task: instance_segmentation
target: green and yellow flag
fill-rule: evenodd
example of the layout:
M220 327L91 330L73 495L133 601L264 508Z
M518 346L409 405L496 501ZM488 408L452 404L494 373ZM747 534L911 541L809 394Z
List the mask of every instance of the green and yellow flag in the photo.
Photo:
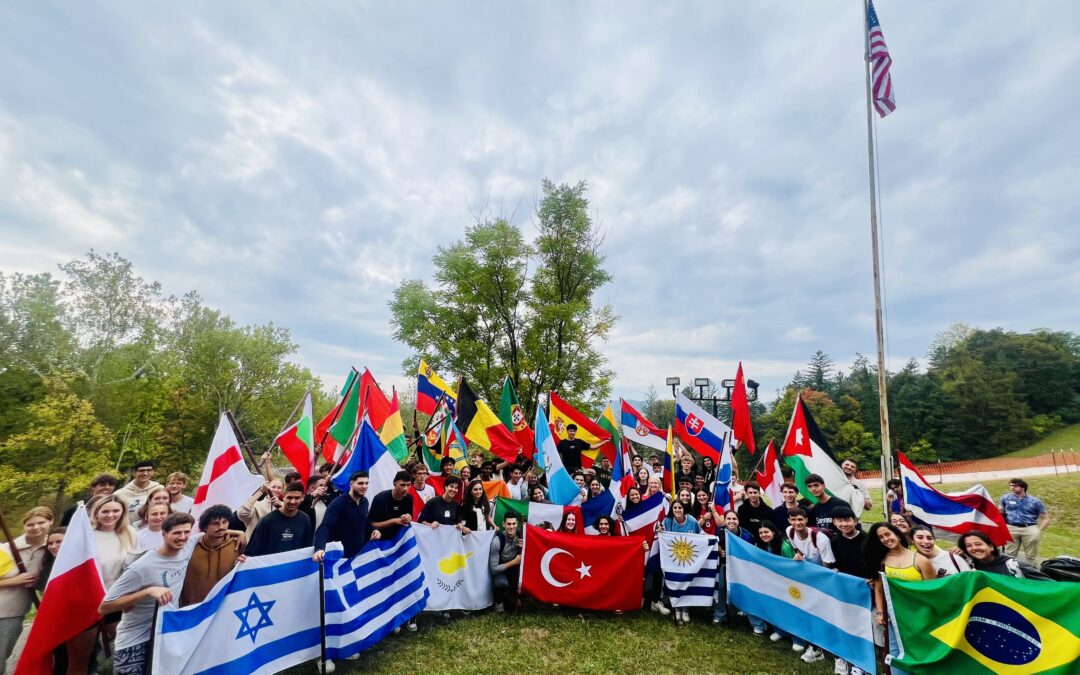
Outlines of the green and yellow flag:
M891 618L899 637L900 656L892 660L893 664L910 673L993 673L1017 675L1031 673L1068 674L1080 671L1080 584L1016 578L983 572L967 572L939 579L918 582L888 580L887 587Z

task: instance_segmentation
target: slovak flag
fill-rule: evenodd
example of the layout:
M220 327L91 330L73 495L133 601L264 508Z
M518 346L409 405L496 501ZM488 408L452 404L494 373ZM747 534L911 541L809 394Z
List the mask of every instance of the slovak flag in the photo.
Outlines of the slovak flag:
M732 437L732 428L714 417L688 398L685 394L679 393L676 401L675 432L680 439L700 456L710 458L718 464L726 445L730 445Z
M264 477L250 473L239 448L239 444L227 415L223 413L220 418L195 495L191 515L197 520L202 511L209 506L221 504L235 510L264 483Z
M666 449L666 430L660 429L626 401L622 399L620 418L624 438L651 448L662 451Z

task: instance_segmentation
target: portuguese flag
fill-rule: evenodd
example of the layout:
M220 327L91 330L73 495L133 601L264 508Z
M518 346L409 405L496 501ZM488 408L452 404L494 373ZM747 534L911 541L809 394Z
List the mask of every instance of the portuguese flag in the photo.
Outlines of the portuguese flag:
M306 487L308 479L312 474L316 456L314 450L315 445L311 394L307 392L303 400L301 418L277 436L275 442L296 469L301 475L301 482Z
M813 419L808 408L799 396L796 400L795 406L782 449L785 463L792 469L795 475L795 482L801 494L813 503L817 501L806 487L805 478L810 474L818 474L823 478L827 492L831 495L848 502L857 515L862 512L863 500L860 494L851 486L823 434Z
M560 526L566 513L575 513L577 517L577 532L584 533L584 526L580 506L567 506L512 499L504 497L496 497L494 519L496 526L502 527L503 519L507 513L515 513L522 518L525 523L538 526L545 522L549 523L557 530Z
M488 405L476 395L463 377L460 382L457 397L457 425L467 440L482 447L498 457L509 462L514 462L523 448L514 435L493 412Z
M901 581L887 578L886 589L890 615L899 638L900 657L891 659L892 664L910 673L1046 673L1063 675L1080 672L1080 602L1080 584L1018 578L1006 575L975 571L924 581Z
M531 460L535 453L535 442L533 430L529 426L510 377L506 376L500 396L499 417L505 427L514 434L520 445L525 456Z
M405 435L397 394L395 388L389 409L389 413L380 432L380 439L397 462L402 462L408 455L408 446Z

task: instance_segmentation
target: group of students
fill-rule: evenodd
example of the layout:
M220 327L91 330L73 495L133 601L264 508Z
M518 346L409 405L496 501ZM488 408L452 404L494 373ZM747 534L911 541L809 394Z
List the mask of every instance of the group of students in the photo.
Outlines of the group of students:
M341 542L346 557L356 555L369 540L394 537L403 526L452 527L466 535L474 531L496 530L487 559L495 593L495 612L513 611L520 607L518 584L523 524L520 514L509 512L496 524L494 503L498 496L546 503L548 490L528 459L496 463L475 455L460 469L447 457L434 477L422 462L410 461L394 478L393 487L368 498L369 476L359 471L349 476L347 491L338 493L329 478L339 467L327 463L303 485L295 472L280 480L272 477L236 510L220 504L202 510L197 525L189 513L194 502L184 494L188 480L181 472L168 475L164 486L154 481L154 462L137 462L133 480L117 490L118 480L106 473L93 479L85 505L95 537L106 596L100 610L103 619L56 651L54 673L91 673L102 650L111 651L116 675L140 675L146 671L154 605L174 601L183 606L200 602L226 573L248 556L272 554L314 546L314 559L321 562L328 542ZM725 531L776 555L817 564L866 579L874 588L878 621L884 626L886 613L878 573L898 579L930 579L975 569L1036 579L1047 578L1032 566L1002 553L983 532L962 535L956 550L940 550L931 527L915 523L902 508L864 533L850 504L827 493L821 476L809 475L804 482L815 501L803 500L793 482L782 485L783 501L773 508L763 501L757 483L733 484L737 508L722 514L710 497L716 469L707 458L699 464L684 449L677 463L675 497L665 496L666 514L654 531L718 534L721 561L711 618L714 624L729 623L724 580ZM6 659L16 642L30 606L30 589L42 590L74 510L72 506L54 529L52 511L46 507L31 508L23 517L23 534L13 542L28 571L21 572L0 555L0 656ZM663 469L657 458L632 457L635 485L626 490L622 512L663 491ZM575 467L573 475L581 491L577 501L583 503L605 491L611 479L610 463L602 457L593 468ZM543 523L547 529L578 534L589 524L603 537L627 534L622 519L602 516L594 523L578 523L575 512L568 512L559 524ZM824 660L822 650L749 615L753 633L778 641L788 637L805 662ZM643 606L668 617L662 573L647 576L643 589ZM676 609L674 619L681 624L691 620L688 610ZM837 658L836 673L854 672ZM418 630L414 620L407 623L406 630Z

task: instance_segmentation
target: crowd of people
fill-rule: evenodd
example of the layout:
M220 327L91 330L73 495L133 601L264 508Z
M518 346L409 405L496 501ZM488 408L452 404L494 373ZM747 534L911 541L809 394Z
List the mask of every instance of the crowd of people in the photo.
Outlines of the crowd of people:
M347 492L338 493L329 477L340 467L327 463L303 485L294 471L278 479L267 470L267 482L235 510L218 504L201 511L197 523L190 514L194 501L185 494L189 480L183 473L168 474L164 486L154 481L156 465L144 460L133 465L133 479L121 487L114 476L103 474L93 478L84 504L92 527L106 592L99 623L73 638L54 654L55 673L94 673L97 662L111 654L116 675L147 673L154 605L176 601L181 607L201 602L217 582L245 557L314 547L314 559L321 562L328 542L341 542L346 556L356 555L370 539L391 538L404 527L452 527L464 534L495 530L487 561L495 594L494 612L514 612L521 608L517 574L522 560L523 515L511 511L496 523L495 500L500 497L545 503L549 494L542 475L527 457L514 462L496 462L475 454L460 468L448 457L434 476L423 463L412 459L395 475L392 488L368 497L369 476L360 470L349 476ZM713 502L716 467L708 457L700 461L682 448L676 462L674 495L664 494L665 516L654 525L653 532L710 533L740 538L772 554L817 565L866 579L873 588L878 623L885 627L887 614L879 573L895 579L923 580L976 570L1035 579L1047 578L1034 566L1039 534L1049 523L1044 504L1026 493L1027 483L1015 478L1001 504L1014 536L1013 549L1002 551L981 531L963 534L956 547L943 551L932 528L915 520L905 506L900 485L890 483L888 520L863 528L850 504L826 492L824 479L812 474L805 478L808 500L792 481L782 484L783 502L770 507L757 483L731 483L736 509L724 513ZM66 510L55 528L53 511L40 505L23 515L23 533L11 543L26 571L0 560L0 667L16 644L35 589L42 591L76 506ZM582 504L608 490L612 464L603 456L591 467L581 467L581 452L590 447L572 436L558 447L580 490L577 501ZM661 457L633 455L630 471L634 478L616 515L665 490ZM683 624L694 620L687 609L672 610L664 592L662 572L645 578L641 606ZM754 633L773 641L788 640L804 662L826 659L822 650L754 616L746 617ZM594 523L579 523L577 514L569 512L560 523L542 523L546 529L578 534L589 524L603 537L628 534L621 516L602 516ZM720 563L712 611L699 619L730 626L742 614L727 606L724 580L725 536L718 537ZM869 509L872 497L856 478L856 463L845 459L843 469ZM836 673L859 672L837 657ZM414 619L405 630L418 630Z

